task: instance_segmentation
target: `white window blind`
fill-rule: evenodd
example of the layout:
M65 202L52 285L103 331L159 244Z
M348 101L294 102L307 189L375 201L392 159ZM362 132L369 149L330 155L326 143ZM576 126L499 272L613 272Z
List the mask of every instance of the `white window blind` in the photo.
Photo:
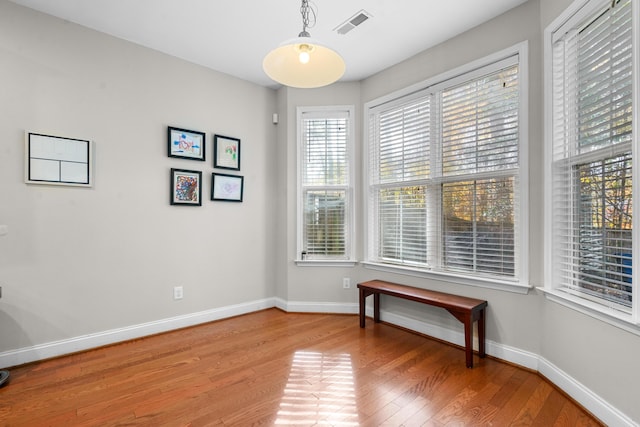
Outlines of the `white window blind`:
M515 179L519 168L519 99L518 66L516 65L442 91L442 174L445 182L441 187L443 216L443 268L498 276L513 277L515 273L514 229L517 203Z
M349 238L350 182L349 159L349 112L341 111L308 111L302 113L300 122L301 132L301 163L302 237L301 251L306 259L348 259L350 246Z
M442 95L442 170L444 176L449 176L490 171L518 169L518 67L514 66L444 91Z
M448 81L441 82L425 90L370 109L369 116L369 261L461 275L490 277L516 282L518 261L517 239L514 232L519 220L520 126L520 101L518 57L514 56Z
M633 302L632 279L633 236L632 231L633 145L632 119L633 101L633 53L632 0L622 0L611 6L611 2L606 2L598 10L555 35L552 50L553 129L552 133L551 210L552 279L556 287L611 308L629 312Z
M430 96L423 96L415 100L383 110L372 119L378 143L371 146L372 171L372 182L375 188L370 194L373 198L373 204L377 206L378 226L374 241L375 251L380 259L393 263L426 265L426 188L430 165Z

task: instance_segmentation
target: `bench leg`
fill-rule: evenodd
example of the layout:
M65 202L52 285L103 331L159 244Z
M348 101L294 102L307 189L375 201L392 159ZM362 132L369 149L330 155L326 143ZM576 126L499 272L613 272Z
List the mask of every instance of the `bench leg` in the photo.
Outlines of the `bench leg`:
M380 295L379 293L375 293L373 294L374 298L374 319L375 323L380 323Z
M369 295L373 294L374 302L374 322L380 323L380 294L375 292L367 291L361 288L360 287L359 294L359 307L360 327L364 329L366 318L365 314L366 304L366 299Z
M361 288L360 287L359 294L359 307L360 327L363 328L365 327L365 312L366 296L365 291Z
M464 321L465 339L465 345L466 367L469 368L473 368L473 327L472 316L471 315Z
M485 340L485 310L483 309L479 311L478 324L479 346L479 356L483 359L486 355Z

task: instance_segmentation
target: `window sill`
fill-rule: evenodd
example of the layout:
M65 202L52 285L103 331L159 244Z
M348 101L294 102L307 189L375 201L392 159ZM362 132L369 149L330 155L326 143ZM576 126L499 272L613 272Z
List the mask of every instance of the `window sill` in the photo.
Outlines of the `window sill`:
M532 287L531 286L509 281L502 281L493 279L475 278L448 273L431 271L424 270L416 268L371 262L363 262L364 268L380 271L407 275L417 277L427 278L435 280L471 286L523 294L527 294Z
M602 306L598 304L568 293L561 290L538 287L537 289L543 293L547 299L554 302L619 328L636 335L640 335L640 325L633 322L632 315L615 309Z
M359 261L349 260L305 260L297 259L293 261L295 262L296 266L303 267L355 267Z

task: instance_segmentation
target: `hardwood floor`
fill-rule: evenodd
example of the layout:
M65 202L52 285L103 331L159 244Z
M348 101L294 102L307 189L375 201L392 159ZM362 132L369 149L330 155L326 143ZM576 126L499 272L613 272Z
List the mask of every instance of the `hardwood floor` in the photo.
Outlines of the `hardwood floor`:
M361 426L510 426L597 426L602 425L539 375L490 358L480 359L475 355L473 369L465 368L464 350L388 325L368 322L365 329L358 328L358 316L284 313L275 308L264 311L11 369L11 383L0 390L0 426L94 426L131 425L168 426L250 425L271 426Z

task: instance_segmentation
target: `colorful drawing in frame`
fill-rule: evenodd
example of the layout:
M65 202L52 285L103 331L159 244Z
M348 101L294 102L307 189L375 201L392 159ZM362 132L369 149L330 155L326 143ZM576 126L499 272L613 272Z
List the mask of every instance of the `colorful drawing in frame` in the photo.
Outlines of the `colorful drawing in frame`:
M175 169L171 168L171 196L170 201L171 205L201 206L202 202L202 172L189 170Z
M240 170L240 139L236 138L219 135L215 134L214 137L214 167L223 169Z
M231 175L212 173L212 200L217 201L222 201L243 202L243 185L244 177L242 176Z
M201 132L178 128L172 127L168 127L168 156L193 160L205 161L205 154L206 142L205 134Z

